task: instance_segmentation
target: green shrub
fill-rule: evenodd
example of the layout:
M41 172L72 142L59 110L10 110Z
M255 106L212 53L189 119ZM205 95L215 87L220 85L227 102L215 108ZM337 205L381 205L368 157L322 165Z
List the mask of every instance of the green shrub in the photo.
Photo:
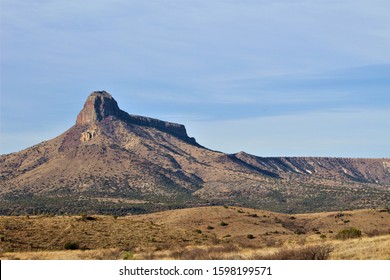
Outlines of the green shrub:
M133 259L134 256L132 252L124 252L122 259L125 260L129 260Z
M354 238L358 238L361 237L362 234L361 231L355 228L347 228L338 232L337 236L336 234L336 239L340 239L342 240Z

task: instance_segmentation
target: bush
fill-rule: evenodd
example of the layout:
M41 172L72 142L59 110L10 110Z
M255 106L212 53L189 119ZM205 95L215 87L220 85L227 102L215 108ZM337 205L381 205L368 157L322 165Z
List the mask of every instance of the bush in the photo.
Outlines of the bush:
M254 259L259 259L282 260L328 260L329 256L332 251L332 247L328 245L318 245L316 246L310 246L297 248L285 249L280 250L276 253L272 255L266 256L254 256Z
M95 217L84 214L81 215L81 220L84 221L93 221L97 219L96 217L95 219Z
M215 228L213 226L209 226L208 225L207 229L211 230Z
M294 233L298 235L305 234L306 232L299 228L295 230Z
M76 242L66 242L64 245L64 249L67 250L75 250L79 249L79 244Z
M132 252L124 252L123 256L122 257L123 260L129 260L133 259L134 255Z
M357 238L361 237L362 234L361 231L355 228L347 228L338 232L337 236L336 234L336 239L347 240L345 239Z
M248 234L247 237L249 239L254 239L255 238L252 234Z
M229 224L224 222L225 221L221 221L220 224L220 226L227 226Z

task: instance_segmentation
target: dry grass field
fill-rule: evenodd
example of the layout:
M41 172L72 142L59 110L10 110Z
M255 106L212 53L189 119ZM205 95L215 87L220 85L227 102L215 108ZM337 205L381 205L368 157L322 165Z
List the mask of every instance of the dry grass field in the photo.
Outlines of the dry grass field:
M390 259L390 213L385 209L378 209L291 215L237 207L201 207L125 217L92 215L74 216L0 216L0 259Z

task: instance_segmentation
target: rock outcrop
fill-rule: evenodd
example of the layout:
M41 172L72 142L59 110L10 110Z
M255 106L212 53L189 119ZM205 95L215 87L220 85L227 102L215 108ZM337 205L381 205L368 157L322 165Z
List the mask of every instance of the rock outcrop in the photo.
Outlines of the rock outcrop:
M110 94L105 91L96 91L91 93L87 99L82 110L77 117L76 125L83 125L98 122L109 116L114 116L118 117L121 115L121 111L119 108L117 103Z
M123 121L131 125L137 125L155 128L161 131L169 133L189 143L199 146L194 138L188 136L184 125L170 122L163 121L156 119L147 117L128 114L127 112L120 110L116 101L107 91L95 91L90 94L87 99L82 110L77 117L76 125L92 125L102 121L110 116ZM94 136L86 134L81 137L86 141L87 141Z

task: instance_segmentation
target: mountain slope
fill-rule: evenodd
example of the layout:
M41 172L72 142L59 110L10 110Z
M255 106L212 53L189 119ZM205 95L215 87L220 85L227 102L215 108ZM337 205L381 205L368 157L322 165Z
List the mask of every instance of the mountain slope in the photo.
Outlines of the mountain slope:
M88 98L73 127L52 140L46 141L25 150L0 157L0 214L45 212L56 213L71 213L92 212L126 214L202 205L233 204L286 212L296 212L384 206L390 205L390 159L287 158L263 158L250 155L243 152L231 155L209 150L198 144L194 138L189 137L183 125L129 114L121 110L111 95L104 91L92 93Z

